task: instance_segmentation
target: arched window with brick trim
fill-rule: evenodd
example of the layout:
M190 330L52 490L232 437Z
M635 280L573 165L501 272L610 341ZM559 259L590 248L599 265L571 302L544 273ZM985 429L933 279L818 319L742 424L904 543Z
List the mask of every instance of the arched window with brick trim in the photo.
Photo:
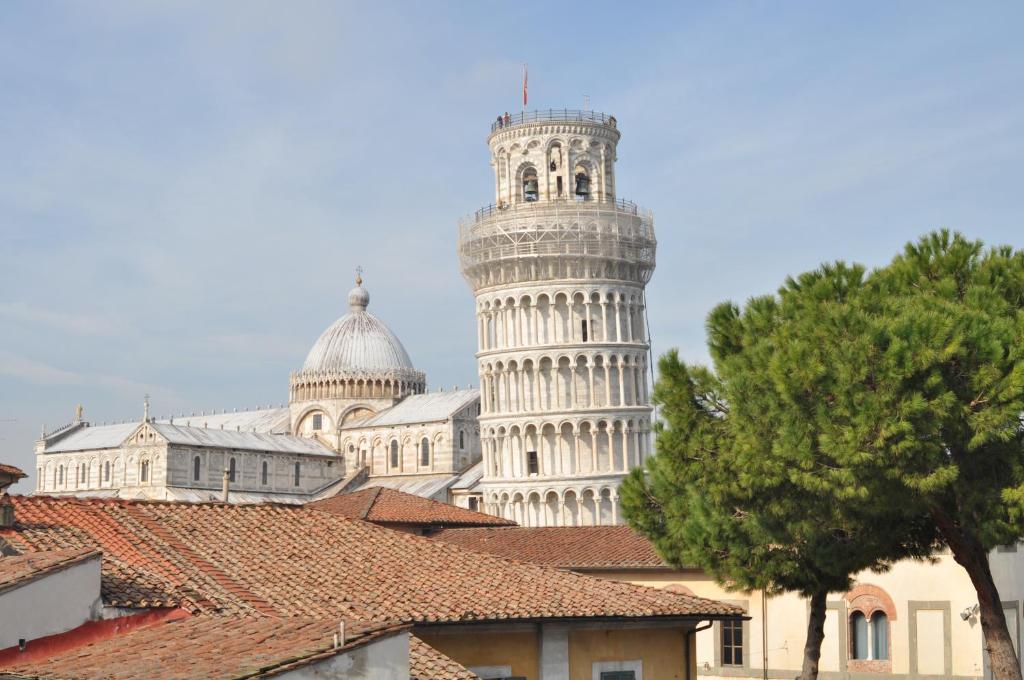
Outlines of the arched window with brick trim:
M894 602L887 592L880 587L870 584L858 584L845 595L849 615L848 620L849 630L848 669L852 671L879 671L890 670L890 622L896 619L896 611Z

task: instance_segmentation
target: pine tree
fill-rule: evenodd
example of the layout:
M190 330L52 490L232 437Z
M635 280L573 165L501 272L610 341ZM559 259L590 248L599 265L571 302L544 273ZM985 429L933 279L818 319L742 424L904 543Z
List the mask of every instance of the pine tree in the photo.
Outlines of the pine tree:
M777 296L751 299L742 311L730 303L718 306L708 318L709 346L715 370L682 364L674 351L663 357L654 396L664 422L657 424L657 452L644 471L634 471L621 490L625 516L636 529L649 536L669 563L701 567L730 588L796 592L810 598L810 614L801 679L816 678L822 645L827 593L850 589L852 575L864 569L884 570L898 559L928 556L935 547L934 527L924 509L915 505L879 504L875 494L897 494L900 482L885 477L866 486L829 447L836 426L832 421L833 392L849 379L848 355L863 348L832 344L827 362L820 359L823 337L868 323L858 300L865 288L864 269L836 264L787 281Z
M977 590L981 623L994 679L1021 679L1021 673L987 557L997 545L1017 543L1024 534L1024 252L1005 247L986 249L982 243L940 230L910 244L889 265L872 274L859 301L861 325L824 339L808 361L821 363L823 374L842 374L835 397L828 447L881 504L922 506ZM871 480L884 479L899 483L892 493Z

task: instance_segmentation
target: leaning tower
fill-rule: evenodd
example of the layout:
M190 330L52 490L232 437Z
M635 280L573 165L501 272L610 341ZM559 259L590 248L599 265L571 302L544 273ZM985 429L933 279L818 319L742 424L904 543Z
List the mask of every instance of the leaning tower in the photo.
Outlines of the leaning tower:
M625 475L649 456L652 409L649 396L644 290L654 270L656 244L651 213L617 197L614 165L620 133L613 116L587 111L550 110L519 114L493 124L488 140L495 180L495 202L461 221L458 248L462 274L475 293L478 328L478 364L482 398L480 424L484 471L480 486L486 511L530 526L620 524L618 486Z

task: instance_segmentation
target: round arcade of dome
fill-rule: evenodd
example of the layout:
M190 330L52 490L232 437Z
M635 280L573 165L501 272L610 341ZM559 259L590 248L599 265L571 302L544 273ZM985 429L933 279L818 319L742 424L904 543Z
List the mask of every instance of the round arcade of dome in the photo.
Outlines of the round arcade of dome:
M400 340L381 320L366 311L370 298L359 277L356 287L349 292L348 299L351 311L337 320L323 332L308 354L301 372L326 373L385 371L415 371L414 366Z

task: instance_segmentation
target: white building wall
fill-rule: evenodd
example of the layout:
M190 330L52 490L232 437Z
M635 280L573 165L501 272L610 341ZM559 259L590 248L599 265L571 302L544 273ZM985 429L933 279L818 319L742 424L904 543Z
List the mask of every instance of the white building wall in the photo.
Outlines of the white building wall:
M12 589L0 593L0 649L6 649L18 645L20 638L30 642L39 638L64 632L75 628L92 619L102 606L100 598L100 555L88 559Z
M410 680L409 651L409 633L400 633L361 646L353 650L336 655L319 662L303 666L281 674L277 677L287 680L320 680L331 678L350 680Z

